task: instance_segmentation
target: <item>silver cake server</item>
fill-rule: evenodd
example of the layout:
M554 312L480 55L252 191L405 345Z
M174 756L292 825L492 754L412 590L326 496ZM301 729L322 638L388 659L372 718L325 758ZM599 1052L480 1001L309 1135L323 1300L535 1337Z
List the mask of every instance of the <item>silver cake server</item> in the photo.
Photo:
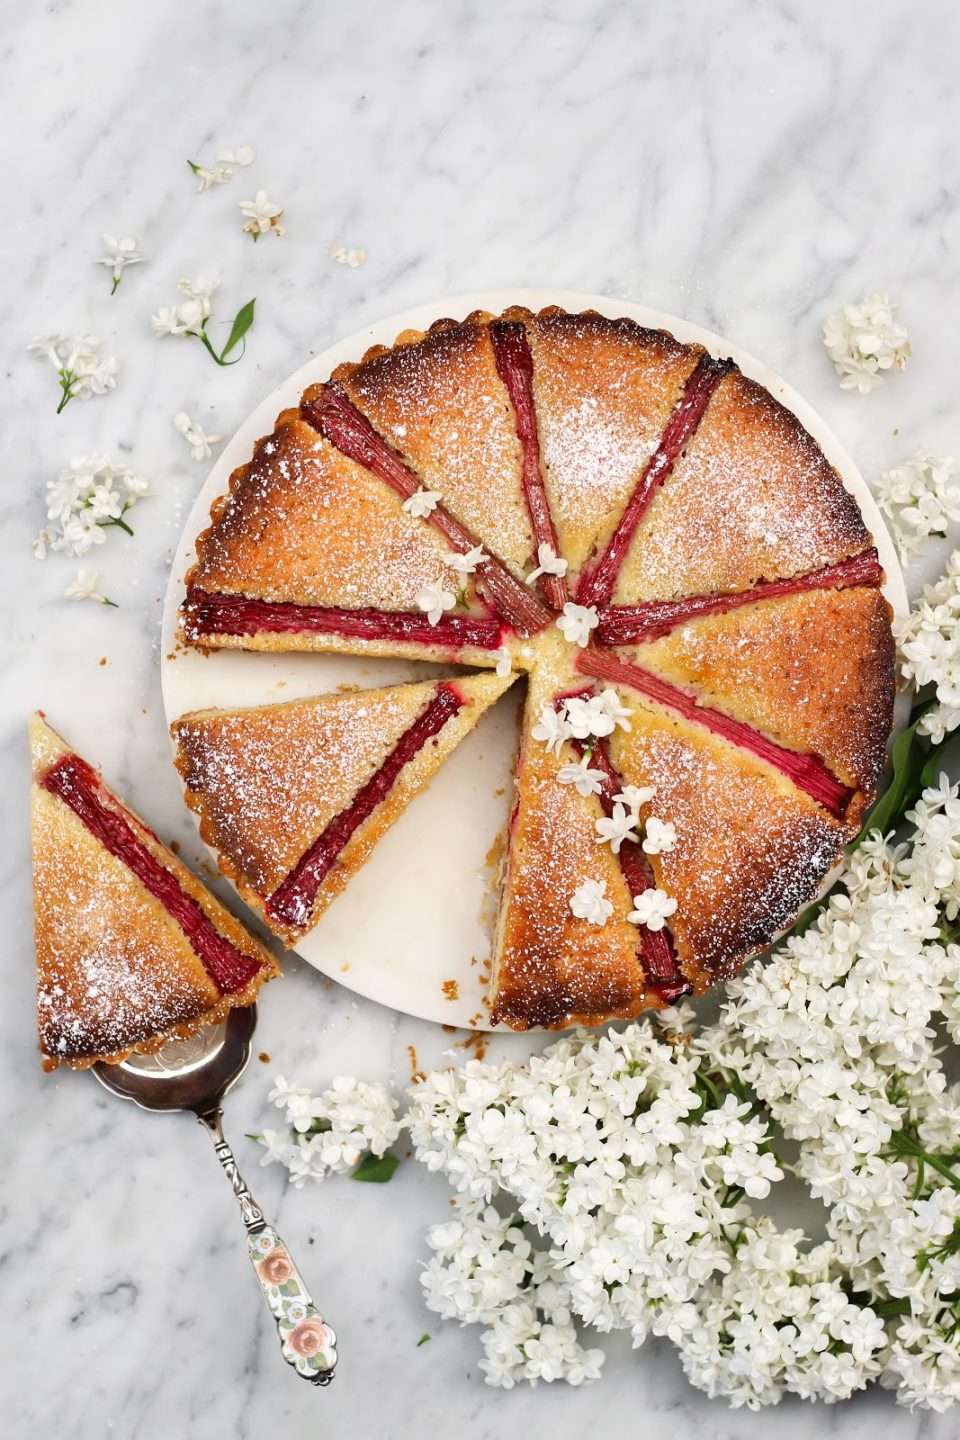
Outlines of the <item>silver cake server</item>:
M241 1175L222 1131L222 1099L248 1065L256 1019L256 1005L233 1009L225 1023L205 1028L187 1040L168 1041L156 1055L134 1055L116 1066L98 1062L92 1072L106 1089L148 1111L192 1111L212 1139L216 1154L236 1194L247 1235L248 1252L265 1299L277 1325L283 1357L300 1375L317 1385L327 1385L333 1378L338 1358L335 1333L317 1310L288 1251L274 1227L267 1223Z

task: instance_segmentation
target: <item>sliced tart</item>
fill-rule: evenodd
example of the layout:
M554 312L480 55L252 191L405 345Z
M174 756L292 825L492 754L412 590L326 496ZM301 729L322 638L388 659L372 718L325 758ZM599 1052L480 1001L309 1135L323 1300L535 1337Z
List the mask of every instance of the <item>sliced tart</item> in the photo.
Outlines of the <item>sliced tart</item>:
M252 1004L262 983L280 973L271 954L209 893L133 811L122 804L87 762L76 755L39 715L29 723L33 771L32 818L39 1038L43 1067L50 1071L62 1063L81 1069L101 1060L116 1064L134 1052L151 1053L172 1037L185 1038L205 1024L222 1020L232 1007Z
M188 803L199 814L202 837L216 851L220 867L279 937L291 944L307 932L369 856L375 844L516 677L485 674L337 694L239 710L207 710L184 716L171 727Z

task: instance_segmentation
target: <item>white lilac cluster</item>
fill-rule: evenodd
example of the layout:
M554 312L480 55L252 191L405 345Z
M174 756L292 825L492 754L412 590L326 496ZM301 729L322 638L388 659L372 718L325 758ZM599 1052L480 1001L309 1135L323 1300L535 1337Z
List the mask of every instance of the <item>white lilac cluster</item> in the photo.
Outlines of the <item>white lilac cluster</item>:
M882 473L877 490L878 503L893 522L893 533L900 555L906 560L922 551L930 537L946 537L950 523L960 521L960 468L953 457L938 457L924 451L919 451L902 464Z
M368 1084L351 1077L334 1077L329 1088L314 1096L310 1088L278 1075L268 1098L285 1113L286 1130L264 1129L261 1138L266 1148L260 1164L281 1163L289 1170L294 1184L300 1188L308 1179L320 1180L333 1173L348 1174L367 1152L378 1158L397 1140L401 1128L395 1098L380 1084Z
M960 725L960 550L951 555L941 579L925 588L922 598L906 618L894 624L900 655L901 674L918 687L935 686L935 701L919 720L919 730L937 743Z
M101 340L93 335L60 334L50 332L37 337L28 347L29 351L49 360L56 371L59 379L61 396L57 409L58 415L73 398L87 399L104 394L115 387L118 368L116 359L111 355L100 355Z
M902 370L912 351L906 329L895 320L895 306L883 292L877 291L865 296L857 305L847 305L826 319L823 326L823 343L840 379L841 388L855 390L863 395L882 385L885 374L892 369Z
M106 539L106 528L117 527L132 534L125 517L136 502L149 494L148 482L125 464L116 464L106 455L95 453L85 456L75 457L56 479L48 482L46 498L48 520L57 524L44 527L33 541L33 553L37 559L45 559L48 552L61 552L72 557L82 557Z
M960 1033L960 799L944 778L908 816L916 828L910 844L894 847L875 834L851 857L844 883L816 924L732 985L722 1018L698 1036L673 1033L664 1044L648 1026L563 1040L525 1065L472 1063L459 1073L432 1074L411 1090L410 1127L418 1158L467 1198L456 1223L429 1232L434 1255L422 1278L429 1306L464 1323L479 1321L495 1334L483 1366L491 1384L530 1378L523 1346L509 1351L510 1306L521 1303L530 1327L550 1325L553 1369L588 1379L576 1326L629 1330L636 1345L652 1332L672 1339L690 1380L709 1394L756 1409L788 1394L836 1402L875 1381L896 1391L900 1402L943 1410L960 1398L960 1093L944 1076L939 1022L955 1040ZM799 1149L791 1169L828 1208L827 1240L811 1247L800 1230L781 1229L753 1207L784 1174L773 1145L780 1131ZM553 1306L527 1294L538 1264L550 1281ZM663 1019L678 1028L689 1024L689 1006Z

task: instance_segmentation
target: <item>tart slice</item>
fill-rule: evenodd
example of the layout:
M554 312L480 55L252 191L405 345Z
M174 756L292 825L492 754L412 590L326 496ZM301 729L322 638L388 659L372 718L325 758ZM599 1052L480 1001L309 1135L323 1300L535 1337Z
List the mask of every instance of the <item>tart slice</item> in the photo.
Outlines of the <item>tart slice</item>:
M280 973L272 956L219 903L131 810L122 804L88 763L77 756L39 715L29 723L33 771L32 824L39 1040L43 1067L50 1071L62 1063L83 1069L100 1060L116 1064L134 1052L151 1053L172 1037L185 1038L205 1024L221 1021L232 1007L252 1004L262 983Z
M602 793L582 795L576 786L559 780L564 767L580 762L583 751L568 740L558 746L545 743L533 734L544 714L556 709L568 692L583 690L583 681L564 673L562 664L541 664L531 682L515 782L516 789L495 939L490 991L492 1020L519 1030L599 1023L612 1018L628 1018L664 1000L644 964L642 933L630 919L634 895L646 884L608 844L599 843L597 824L608 812ZM599 897L605 917L585 918L574 913L574 896L584 885Z
M198 558L187 577L187 593L182 609L182 632L188 643L211 648L338 651L496 664L490 653L502 646L508 630L498 613L478 597L473 574L461 577L448 560L456 546L424 518L405 509L403 498L367 468L350 459L291 410L281 413L274 433L260 441L250 462L232 474L229 493L213 506L210 527L197 538ZM433 614L419 603L424 589L436 585L447 594Z
M605 569L614 586L602 599L612 599L615 605L744 590L758 583L808 573L843 560L873 544L856 503L821 450L796 417L763 388L731 366L713 366L714 387L703 412L669 470L649 492L622 562Z
M890 607L877 587L861 586L824 593L812 590L759 601L722 613L689 620L658 639L621 650L639 665L678 686L696 691L698 705L717 708L792 750L817 754L848 788L862 793L857 808L861 810L874 790L885 759L885 741L895 686L895 654L890 628Z
M465 739L485 711L508 689L515 676L471 675L242 709L200 711L184 716L171 726L188 804L198 813L202 837L216 851L220 868L277 934L291 945L307 932L368 857L380 837L427 784L448 755Z
M654 789L654 797L641 808L641 821L648 826L651 815L671 823L676 834L671 845L650 858L657 884L678 903L669 924L683 971L699 991L736 972L745 959L768 946L780 930L793 920L838 858L848 834L843 822L769 763L683 716L647 704L630 687L618 686L624 704L632 707L630 733L619 730L610 738L611 757L625 783Z

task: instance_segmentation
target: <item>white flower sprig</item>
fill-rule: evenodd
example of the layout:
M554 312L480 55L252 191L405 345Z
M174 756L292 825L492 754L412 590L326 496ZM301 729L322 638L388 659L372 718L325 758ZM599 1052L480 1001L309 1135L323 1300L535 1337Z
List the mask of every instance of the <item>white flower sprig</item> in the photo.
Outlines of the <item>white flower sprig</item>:
M132 237L123 237L119 239L104 231L101 238L107 253L98 259L97 263L109 267L112 274L112 282L111 295L115 294L121 282L123 271L129 266L144 262L144 258L136 248L136 240Z
M401 508L407 513L417 518L427 518L436 508L441 498L441 492L419 489L403 500Z
M96 586L99 573L94 569L79 568L75 577L68 585L64 592L65 598L76 601L85 600L91 600L109 607L118 608L115 602L97 591Z
M283 210L272 203L264 190L259 189L253 200L239 202L240 213L246 217L246 222L242 227L244 232L251 234L255 242L261 235L271 232L281 237L286 231L278 223L283 214Z
M902 558L906 559L923 550L929 536L946 537L949 523L960 521L960 468L953 457L939 457L919 450L915 455L901 464L881 474L877 492L877 502L894 523L894 538Z
M396 1099L380 1084L366 1084L351 1077L335 1076L329 1088L314 1096L303 1084L289 1083L279 1074L268 1098L283 1112L288 1129L280 1132L266 1128L259 1138L266 1148L260 1164L280 1163L287 1167L297 1188L309 1180L319 1181L331 1174L347 1174L368 1154L380 1159L400 1135ZM393 1158L378 1171L356 1174L359 1179L389 1180L397 1163Z
M254 321L255 298L248 302L237 312L224 347L218 354L207 335L207 326L212 317L212 298L221 282L201 276L195 279L181 278L177 283L177 288L188 296L187 300L174 307L160 307L152 317L153 331L159 337L173 336L198 338L215 363L221 366L233 365L242 358L246 347L246 336ZM240 354L231 360L227 358L237 346L241 345Z
M187 161L189 167L198 180L198 192L228 183L234 177L234 166L246 167L253 163L255 156L254 148L248 146L240 146L234 151L223 151L218 154L216 165L206 168L192 161Z
M568 561L557 556L548 543L539 543L537 556L538 564L526 577L526 584L532 584L542 575L561 577L566 575L568 568Z
M196 461L201 461L211 456L213 448L223 442L225 436L221 434L207 434L199 423L193 420L187 412L181 411L173 416L173 424L178 433L182 435L190 448L192 458Z
M902 370L912 351L907 332L895 319L895 306L883 292L877 291L866 296L859 304L846 306L826 319L823 326L823 342L840 378L841 389L855 389L862 394L868 393L883 383L885 373L894 368Z
M105 540L105 529L115 526L131 536L133 532L125 517L137 502L149 494L148 482L125 464L116 464L106 455L96 453L75 457L56 479L46 483L47 519L59 522L59 531L45 526L33 542L33 552L37 559L45 559L48 551L61 552L73 557L81 557Z
M36 338L28 347L28 351L47 358L53 365L59 377L61 396L57 409L59 415L72 398L86 399L103 394L115 387L118 368L116 359L111 355L100 356L101 341L96 336L48 333Z

